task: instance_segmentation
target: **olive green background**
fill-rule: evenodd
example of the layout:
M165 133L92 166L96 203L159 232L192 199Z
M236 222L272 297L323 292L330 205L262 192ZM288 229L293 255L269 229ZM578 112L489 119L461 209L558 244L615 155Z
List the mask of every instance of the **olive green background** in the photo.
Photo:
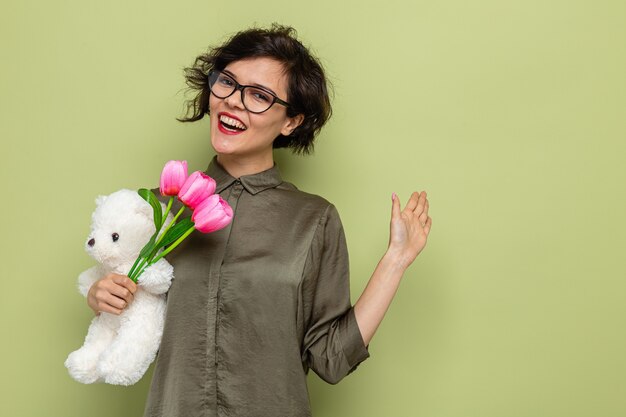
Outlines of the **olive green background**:
M187 159L192 170L205 169L211 156L207 120L192 124L178 123L185 97L182 70L195 56L239 29L275 21L293 25L324 62L334 86L334 116L319 138L315 156L303 158L282 151L275 154L285 177L307 191L320 194L336 204L344 222L351 255L353 301L357 298L386 246L391 192L396 191L404 203L412 190L428 190L433 226L428 246L407 273L398 294L370 348L371 358L335 387L310 375L311 403L315 417L626 416L626 290L624 258L626 244L626 4L622 1L459 0L362 2L273 0L229 2L183 1L3 0L0 7L0 118L2 206L1 273L0 416L141 416L150 376L131 388L78 384L69 378L63 364L68 353L81 345L92 314L76 290L76 276L93 263L83 250L95 197L122 188L156 187L162 165L169 159Z

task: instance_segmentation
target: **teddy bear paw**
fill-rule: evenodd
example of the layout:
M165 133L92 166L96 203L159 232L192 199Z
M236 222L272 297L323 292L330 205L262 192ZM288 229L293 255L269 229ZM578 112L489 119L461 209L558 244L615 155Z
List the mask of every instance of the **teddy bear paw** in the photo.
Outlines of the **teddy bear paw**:
M99 374L97 370L97 358L83 350L79 349L79 350L72 352L65 361L65 365L71 377L77 381L86 384L90 384L99 381Z
M145 372L145 370L138 369L137 363L132 363L127 359L125 362L113 361L109 359L101 361L98 365L98 372L102 377L105 383L116 385L124 385L126 386L135 384L142 377Z

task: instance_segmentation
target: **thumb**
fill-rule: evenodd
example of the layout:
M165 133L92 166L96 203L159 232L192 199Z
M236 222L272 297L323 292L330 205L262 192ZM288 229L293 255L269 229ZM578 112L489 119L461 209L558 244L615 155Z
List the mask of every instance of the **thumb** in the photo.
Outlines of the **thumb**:
M396 193L394 193L396 192L392 193L392 219L397 218L399 218L401 214L401 207L399 199Z

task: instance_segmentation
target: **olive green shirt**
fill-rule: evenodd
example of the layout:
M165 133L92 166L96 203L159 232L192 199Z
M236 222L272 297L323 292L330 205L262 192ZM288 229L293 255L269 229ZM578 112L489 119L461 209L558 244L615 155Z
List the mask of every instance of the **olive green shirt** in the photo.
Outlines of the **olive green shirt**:
M343 229L336 208L321 197L300 191L293 185L282 180L277 167L257 174L233 178L213 159L206 173L217 181L217 191L234 209L234 219L227 228L208 234L194 232L166 258L174 267L175 278L168 294L166 323L145 411L145 417L298 417L311 415L305 374L311 369L327 382L335 384L369 356L359 331L350 301L348 257Z

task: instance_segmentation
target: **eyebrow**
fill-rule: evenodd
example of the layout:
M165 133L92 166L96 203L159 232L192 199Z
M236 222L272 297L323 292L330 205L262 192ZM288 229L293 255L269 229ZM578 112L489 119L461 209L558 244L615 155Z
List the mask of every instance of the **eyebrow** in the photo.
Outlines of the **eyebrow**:
M256 87L257 87L267 91L268 92L272 94L276 97L278 97L278 95L271 89L263 85L256 83L250 85ZM220 71L230 76L234 79L237 80L237 77L233 73L228 70L224 70Z

